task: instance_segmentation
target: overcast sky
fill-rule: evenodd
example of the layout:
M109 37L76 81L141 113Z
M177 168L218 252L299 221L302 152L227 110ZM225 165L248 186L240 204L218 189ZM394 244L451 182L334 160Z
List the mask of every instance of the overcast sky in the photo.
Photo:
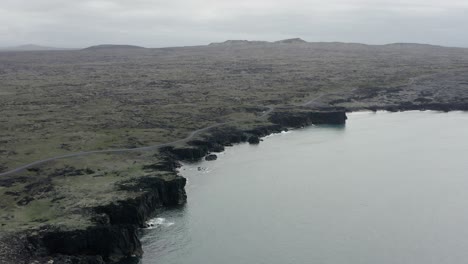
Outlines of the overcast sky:
M177 46L206 44L230 39L275 40L296 37L300 37L308 41L335 41L377 44L400 42L413 42L468 47L468 0L0 0L0 46L10 46L30 43L60 47L81 47L105 43L141 45L147 47Z

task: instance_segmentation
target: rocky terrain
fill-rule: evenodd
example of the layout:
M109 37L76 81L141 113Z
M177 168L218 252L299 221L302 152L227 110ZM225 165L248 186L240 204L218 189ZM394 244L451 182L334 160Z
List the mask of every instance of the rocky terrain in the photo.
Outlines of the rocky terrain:
M152 49L126 45L103 45L72 51L0 52L0 253L0 263L96 263L113 263L142 254L137 232L154 213L167 207L182 206L185 202L185 179L177 175L178 161L195 162L214 152L222 151L224 147L243 142L258 144L262 136L287 129L316 124L344 125L347 111L370 110L432 110L447 111L468 109L468 49L452 48L415 44L395 44L375 46L360 44L330 43L307 43L299 38L274 42L254 41L230 41L195 47ZM99 152L35 164L15 173L9 173L12 169L41 159L93 150L123 150L127 151ZM199 133L186 137L199 128ZM152 145L160 146L156 148L141 148Z

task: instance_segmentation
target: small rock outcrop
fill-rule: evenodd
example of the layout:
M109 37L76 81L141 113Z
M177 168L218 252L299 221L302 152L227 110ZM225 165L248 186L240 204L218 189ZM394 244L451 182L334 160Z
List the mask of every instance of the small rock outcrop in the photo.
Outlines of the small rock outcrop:
M172 147L168 147L163 150L164 152L169 153L176 159L178 160L192 162L198 161L208 154L210 150L208 146L206 145L196 145L198 146L190 147L182 147L176 148Z
M259 144L260 142L260 138L257 136L252 136L248 139L248 143L251 144Z
M217 155L215 154L210 154L206 156L205 159L207 161L212 161L217 160Z

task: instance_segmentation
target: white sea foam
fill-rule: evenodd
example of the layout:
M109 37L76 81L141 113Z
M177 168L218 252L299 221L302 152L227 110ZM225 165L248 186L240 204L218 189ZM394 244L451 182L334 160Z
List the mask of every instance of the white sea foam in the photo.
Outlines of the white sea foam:
M148 221L147 222L147 227L148 229L152 229L157 228L161 226L164 227L168 227L174 225L174 223L172 222L167 221L165 218L155 218Z
M263 137L262 138L262 139L266 139L271 137L278 136L285 134L287 134L291 133L291 130L287 130L289 131L283 131L276 133L272 133Z

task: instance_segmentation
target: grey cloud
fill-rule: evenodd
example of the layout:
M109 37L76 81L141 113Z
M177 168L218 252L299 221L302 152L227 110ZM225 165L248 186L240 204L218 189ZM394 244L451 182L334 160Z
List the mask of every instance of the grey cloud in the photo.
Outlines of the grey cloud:
M80 1L58 0L3 0L0 6L0 47L28 43L35 43L44 45L70 47L81 47L102 43L120 43L135 44L150 47L195 45L228 39L242 39L273 40L290 37L301 37L309 41L336 41L378 44L394 42L414 42L438 44L452 46L468 46L468 37L465 33L468 22L468 2L455 0L441 2L432 0L391 1L387 0L331 0L327 1L309 0L236 0L177 0L171 1L131 0L92 0Z

